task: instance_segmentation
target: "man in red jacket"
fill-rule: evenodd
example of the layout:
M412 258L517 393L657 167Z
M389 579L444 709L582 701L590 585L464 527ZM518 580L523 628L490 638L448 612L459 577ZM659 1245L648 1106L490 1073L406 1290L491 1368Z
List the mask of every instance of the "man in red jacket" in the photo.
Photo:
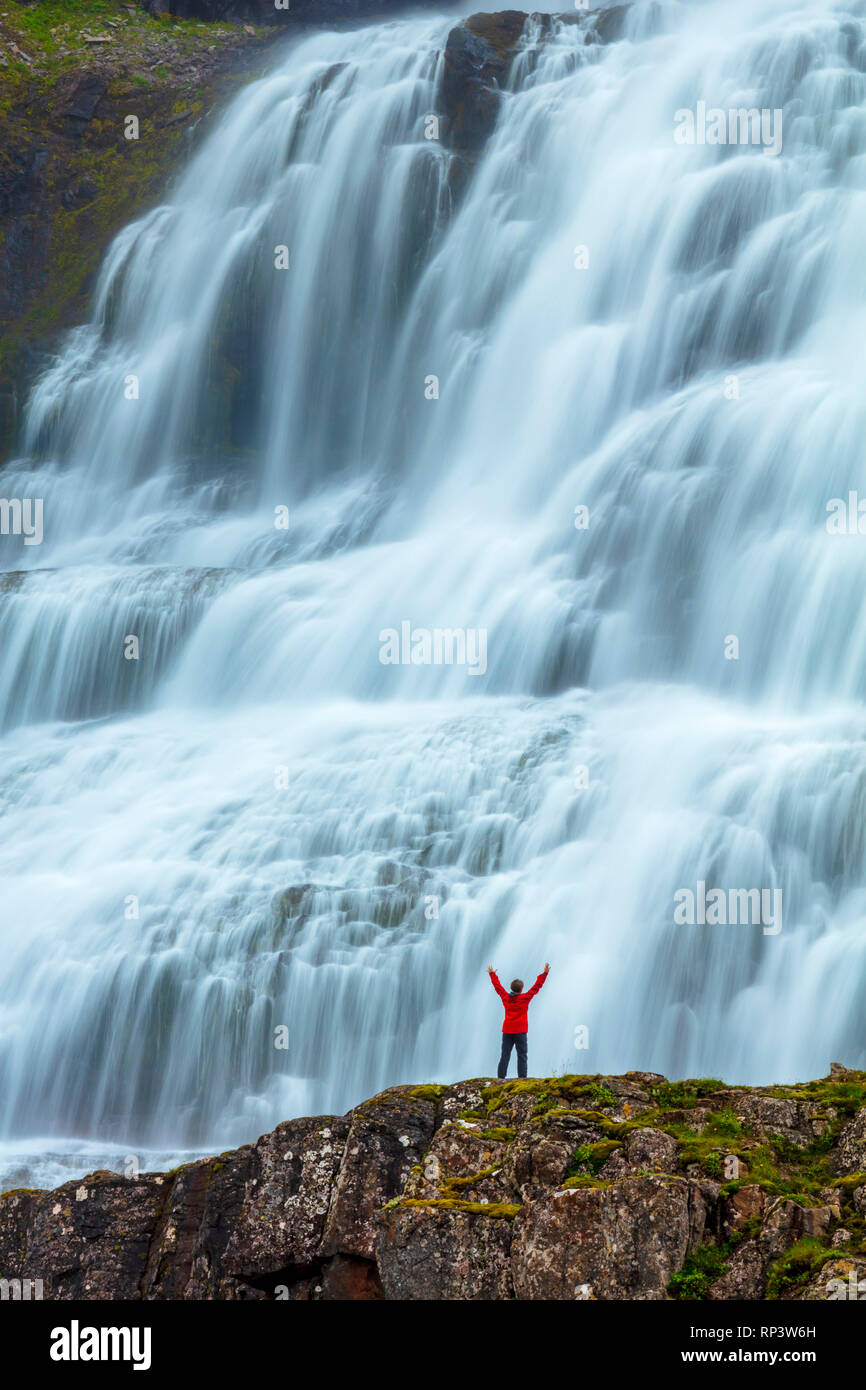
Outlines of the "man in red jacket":
M543 971L529 990L523 993L523 980L516 979L511 982L510 992L506 993L493 967L488 967L491 983L504 1004L505 1014L502 1031L502 1047L497 1076L502 1079L506 1077L512 1049L516 1046L519 1078L527 1077L527 1054L528 1008L529 1003L542 987L546 980L550 967L547 962Z

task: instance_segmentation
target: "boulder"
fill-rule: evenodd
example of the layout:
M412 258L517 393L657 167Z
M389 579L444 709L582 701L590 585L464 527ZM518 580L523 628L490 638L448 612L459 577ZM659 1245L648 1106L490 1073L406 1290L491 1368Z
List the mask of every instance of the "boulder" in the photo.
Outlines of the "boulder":
M834 1170L840 1177L866 1171L866 1107L859 1109L855 1116L842 1130L836 1150L833 1165Z
M227 1246L224 1260L227 1271L248 1281L284 1278L289 1270L296 1277L315 1266L320 1257L335 1184L345 1152L350 1125L346 1117L323 1116L286 1122L260 1140L253 1148L244 1205Z
M762 1298L766 1282L766 1261L759 1248L756 1241L747 1241L737 1248L725 1273L712 1283L707 1294L708 1301L757 1300Z
M323 1254L339 1253L373 1259L375 1249L377 1212L391 1199L403 1190L413 1166L420 1164L432 1140L437 1109L433 1101L412 1096L412 1087L393 1087L350 1112L344 1156L334 1186L322 1243Z
M485 146L496 124L501 96L511 62L527 18L524 12L509 10L494 14L475 14L450 31L443 56L439 104L443 117L443 143L450 149L464 156L475 157Z
M571 1168L576 1150L582 1146L594 1144L602 1140L602 1131L580 1116L559 1113L555 1110L542 1117L521 1127L514 1142L508 1147L503 1164L503 1176L505 1184L522 1200L527 1200L533 1189L561 1185Z
M604 1163L599 1171L599 1177L608 1180L648 1172L676 1172L678 1159L678 1146L675 1139L662 1131L648 1128L631 1130L626 1136L621 1148L617 1149Z
M665 1300L670 1279L701 1241L707 1220L707 1198L699 1184L672 1177L633 1177L609 1186L563 1190L542 1195L523 1208L515 1220L511 1256L516 1298L534 1300L568 1300L589 1298L611 1300Z

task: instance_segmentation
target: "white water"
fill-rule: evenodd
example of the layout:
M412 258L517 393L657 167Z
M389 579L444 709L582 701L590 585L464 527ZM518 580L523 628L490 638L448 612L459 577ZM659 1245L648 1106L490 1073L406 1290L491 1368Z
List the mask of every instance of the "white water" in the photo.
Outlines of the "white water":
M3 473L3 496L45 497L45 543L0 539L5 569L27 572L0 585L2 976L0 980L0 1169L47 1183L132 1153L153 1167L169 1155L245 1142L289 1115L343 1109L386 1084L492 1073L501 1014L483 967L531 978L549 958L554 972L532 1011L531 1070L654 1070L754 1082L823 1075L831 1058L866 1065L860 992L866 971L866 537L827 534L826 501L866 487L866 25L864 5L728 0L724 4L634 5L624 40L603 48L574 26L527 30L497 130L458 207L450 205L447 151L424 138L449 16L307 38L237 100L162 209L121 233L105 261L92 325L78 330L32 396L24 457ZM784 109L784 152L675 144L674 111L697 103ZM380 664L379 631L407 620L417 627L487 628L488 670ZM784 927L674 925L674 892L698 882L726 889L782 888ZM224 451L227 387L217 347L232 332L247 366L236 453ZM290 245L291 269L274 270L273 247ZM142 642L139 662L122 657L128 633ZM591 508L588 532L572 526L577 504ZM590 269L573 268L575 245L590 247ZM288 532L272 525L279 504L292 508ZM441 377L440 399L424 399L428 374ZM576 1026L589 1027L590 1049L573 1049ZM739 636L739 661L724 659L727 635ZM289 1026L288 1052L272 1047L279 1024ZM140 400L123 396L128 375L140 378Z

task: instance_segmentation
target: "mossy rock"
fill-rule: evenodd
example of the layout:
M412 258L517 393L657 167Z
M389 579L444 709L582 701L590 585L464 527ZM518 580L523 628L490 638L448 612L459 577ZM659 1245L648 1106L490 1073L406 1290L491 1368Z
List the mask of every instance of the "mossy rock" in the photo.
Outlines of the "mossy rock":
M453 1211L499 1219L513 1219L521 1209L521 1204L468 1202L452 1198L443 1199L404 1199L392 1204L400 1208L418 1208L447 1211Z

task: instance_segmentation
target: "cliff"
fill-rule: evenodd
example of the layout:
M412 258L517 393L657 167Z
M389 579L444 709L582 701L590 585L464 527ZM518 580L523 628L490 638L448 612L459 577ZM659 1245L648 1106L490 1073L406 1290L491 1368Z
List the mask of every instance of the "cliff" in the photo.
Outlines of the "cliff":
M393 15L406 8L405 0L293 0L289 10L276 10L271 0L74 0L5 0L0 25L0 460L15 451L28 387L56 348L61 332L86 320L98 265L111 239L122 227L164 198L167 185L236 89L266 69L271 41L288 33ZM510 10L456 21L446 43L437 108L443 120L443 142L453 156L452 185L456 203L495 124L502 90L528 14ZM560 21L584 25L588 42L606 43L619 37L627 5L599 12L562 14ZM128 138L128 117L138 120L137 138ZM540 26L550 26L551 15L537 15Z
M45 1299L538 1300L790 1299L827 1300L866 1274L866 1074L834 1065L829 1078L797 1085L744 1088L704 1079L671 1083L658 1074L640 1073L393 1087L343 1115L290 1120L253 1144L161 1174L94 1173L51 1192L18 1189L0 1196L0 1278L43 1279Z

